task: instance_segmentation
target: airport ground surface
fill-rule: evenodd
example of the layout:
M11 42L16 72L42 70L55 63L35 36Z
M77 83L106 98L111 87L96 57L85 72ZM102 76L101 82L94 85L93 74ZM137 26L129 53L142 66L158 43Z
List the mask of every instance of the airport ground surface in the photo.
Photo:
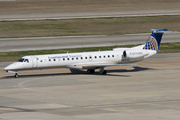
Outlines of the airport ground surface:
M140 10L159 9L179 9L179 4L180 4L179 0L170 0L172 1L167 0L163 0L159 1L155 0L148 1L136 0L112 0L108 1L100 0L90 0L92 1L86 0L39 0L0 0L0 14L18 14L37 13L48 13L67 12L82 12L101 11L116 11L123 10L121 11L128 10Z
M109 36L105 35L95 36L84 36L56 37L47 37L27 38L12 38L0 39L0 52L17 51L37 50L57 49L65 48L69 48L88 47L107 46L120 45L139 44L144 44L150 35L152 33L148 33L144 34L135 34L119 35L115 35ZM180 33L178 32L175 32L171 33L167 33L163 36L162 43L179 42L180 42Z
M57 69L37 71L28 71L20 72L20 78L15 79L12 74L6 73L3 69L9 62L0 63L0 120L48 120L52 119L79 120L97 120L101 119L106 120L117 120L121 119L126 120L179 120L180 118L180 68L180 53L171 54L158 54L151 58L138 63L138 65L133 67L111 67L107 68L107 75L92 74L71 74L68 69ZM127 2L127 0L120 0L117 4L117 0L106 1L96 0L87 1L89 0L77 1L71 0L58 2L55 0L32 0L15 2L3 0L0 1L7 1L0 3L0 20L15 19L46 19L46 17L55 18L63 18L65 19L73 17L88 17L108 15L114 12L114 16L119 15L119 11L129 12L133 13L121 13L122 17L127 15L132 16L140 10L142 15L155 14L179 14L179 0L165 0L161 1L153 0L149 2L140 0L131 0ZM43 40L29 42L28 40L16 40L12 42L12 40L7 40L8 44L1 42L1 51L5 49L4 44L9 49L28 48L28 46L25 42L29 44L29 48L49 48L44 44L41 46ZM54 45L50 44L46 38L43 43L46 43L53 45L49 47L55 47L55 43L59 46L60 43L67 46L73 46L75 43L70 44L72 41L65 44L53 41ZM105 44L114 43L110 40L105 39ZM138 36L140 37L135 39L137 40L141 37L146 40L148 36ZM178 40L179 36L173 39L171 35L171 40ZM167 36L163 36L163 40L165 40ZM12 43L15 47L11 48ZM118 40L118 43L124 42ZM113 38L120 39L115 37Z
M38 13L20 14L0 14L0 21L5 21L22 20L38 20L55 19L67 19L84 18L93 18L110 17L127 17L144 16L151 16L168 15L180 15L180 10L179 8L177 9L157 9L135 10L131 10L111 11L100 11L82 12L68 12L44 13Z
M2 69L10 62L0 63L0 119L5 120L28 120L32 119L45 120L53 119L80 120L95 120L99 119L108 120L117 120L121 119L130 120L169 120L179 120L180 118L180 69L180 53L173 53L169 54L158 54L150 58L140 62L135 67L111 67L107 68L107 75L99 75L98 72L94 74L88 74L84 73L80 74L71 74L67 68L37 71L28 71L20 72L20 78L15 79L12 74L7 73Z

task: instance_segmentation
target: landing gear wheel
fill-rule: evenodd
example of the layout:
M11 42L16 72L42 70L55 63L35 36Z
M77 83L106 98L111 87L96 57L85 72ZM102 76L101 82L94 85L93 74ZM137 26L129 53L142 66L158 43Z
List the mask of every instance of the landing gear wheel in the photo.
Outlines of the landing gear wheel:
M100 68L100 74L105 75L106 75L107 71L105 70L103 69L105 68Z
M102 74L105 75L106 75L107 71L105 69Z
M14 77L16 78L20 77L19 76L16 72Z
M94 69L88 69L87 72L92 73L96 72L95 71Z

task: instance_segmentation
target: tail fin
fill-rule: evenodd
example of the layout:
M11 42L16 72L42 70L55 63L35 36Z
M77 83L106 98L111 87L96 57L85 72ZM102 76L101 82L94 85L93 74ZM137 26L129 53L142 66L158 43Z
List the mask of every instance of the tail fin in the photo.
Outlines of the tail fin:
M151 35L147 41L144 47L143 48L143 49L150 50L154 50L158 51L159 49L159 48L163 34L166 32L173 32L171 31L167 31L168 29L157 30L155 29L151 29L152 33Z

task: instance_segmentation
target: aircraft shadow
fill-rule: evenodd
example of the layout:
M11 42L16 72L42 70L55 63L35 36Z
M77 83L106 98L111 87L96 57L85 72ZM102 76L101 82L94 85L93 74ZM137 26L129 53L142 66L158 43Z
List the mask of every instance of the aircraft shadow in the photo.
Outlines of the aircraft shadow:
M9 109L14 109L14 112L18 112L16 111L21 112L34 112L34 110L25 109L21 108L13 107L4 106L0 106L0 108L6 108L4 109L9 108L7 109L11 108Z
M142 71L151 70L155 70L153 68L149 68L139 67L132 67L135 68L131 70L123 69L110 70L106 71L109 73L118 72L135 72Z
M153 68L149 68L137 67L132 67L135 68L131 70L123 69L117 69L113 70L115 69L111 70L107 70L107 72L106 76L117 76L126 77L130 77L130 75L124 75L110 74L107 73L117 73L130 72L135 72L142 71L151 70L155 70ZM95 72L95 76L96 75L102 75L97 72L97 74ZM92 75L94 75L93 73Z
M19 74L19 78L23 78L36 77L43 77L54 76L67 75L74 75L74 73L54 73L52 74L41 74L27 75L23 75ZM14 78L13 74L12 76L8 76L0 78L0 79L9 78Z
M19 78L23 78L36 77L45 77L54 76L69 75L82 75L80 74L85 75L94 75L109 76L115 76L126 77L130 77L129 75L125 75L113 74L108 74L110 73L114 73L118 72L116 73L129 72L136 72L150 70L155 70L151 68L136 67L132 67L135 68L130 70L124 69L119 69L111 70L107 70L107 74L105 75L98 74L100 73L98 71L92 74L91 73L87 73L86 71L77 70L71 71L73 73L56 73L46 74L42 74L26 75L20 75L19 73ZM0 78L1 79L3 79L14 78L13 74L12 76L8 76Z

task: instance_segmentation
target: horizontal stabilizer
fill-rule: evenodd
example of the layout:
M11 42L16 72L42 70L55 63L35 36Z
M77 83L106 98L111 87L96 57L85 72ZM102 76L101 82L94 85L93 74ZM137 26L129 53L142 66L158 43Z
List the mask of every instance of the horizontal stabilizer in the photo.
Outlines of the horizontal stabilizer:
M174 31L168 31L168 29L162 29L160 30L153 29L149 30L152 31L154 33L169 33Z

